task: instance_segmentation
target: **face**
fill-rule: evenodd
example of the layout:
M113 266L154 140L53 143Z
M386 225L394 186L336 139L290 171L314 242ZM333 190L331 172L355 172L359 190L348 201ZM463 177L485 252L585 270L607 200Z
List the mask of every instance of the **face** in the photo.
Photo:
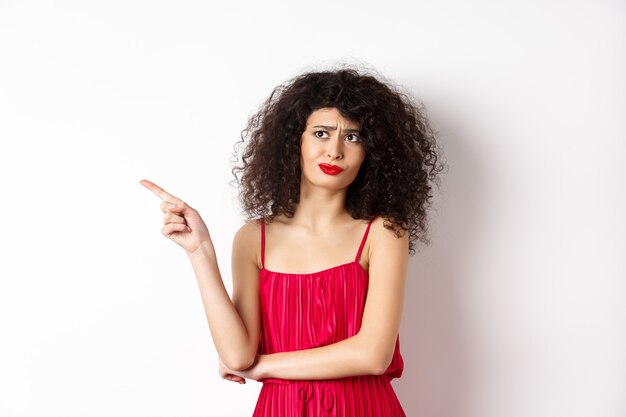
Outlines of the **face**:
M365 157L365 151L358 122L342 117L338 110L334 108L322 108L312 112L307 120L305 130L301 136L301 161L302 181L321 187L333 189L340 189L348 187L354 180Z

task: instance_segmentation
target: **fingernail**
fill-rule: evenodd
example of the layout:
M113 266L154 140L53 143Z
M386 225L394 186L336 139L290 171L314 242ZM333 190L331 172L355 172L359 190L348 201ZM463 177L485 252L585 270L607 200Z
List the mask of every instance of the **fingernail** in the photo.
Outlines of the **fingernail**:
M168 203L168 207L173 208L177 206L173 203L168 202L167 205Z

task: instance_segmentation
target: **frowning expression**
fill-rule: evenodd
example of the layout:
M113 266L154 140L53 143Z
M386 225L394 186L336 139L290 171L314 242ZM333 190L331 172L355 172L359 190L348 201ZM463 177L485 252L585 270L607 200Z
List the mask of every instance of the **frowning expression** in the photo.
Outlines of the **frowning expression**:
M302 181L317 186L334 189L340 189L348 187L355 180L365 156L365 151L358 122L343 117L336 108L323 108L313 111L308 117L305 129L301 136L301 163Z

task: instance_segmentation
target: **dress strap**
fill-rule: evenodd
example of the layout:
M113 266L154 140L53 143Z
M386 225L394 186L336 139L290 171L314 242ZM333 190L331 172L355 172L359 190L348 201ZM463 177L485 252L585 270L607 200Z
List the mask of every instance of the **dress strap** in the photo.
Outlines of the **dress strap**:
M363 248L369 232L371 224L373 220L373 218L368 224L360 244L355 260L355 262L358 262L360 258Z
M264 267L264 261L265 255L264 257L265 251L265 224L264 219L261 219L261 259L263 269Z

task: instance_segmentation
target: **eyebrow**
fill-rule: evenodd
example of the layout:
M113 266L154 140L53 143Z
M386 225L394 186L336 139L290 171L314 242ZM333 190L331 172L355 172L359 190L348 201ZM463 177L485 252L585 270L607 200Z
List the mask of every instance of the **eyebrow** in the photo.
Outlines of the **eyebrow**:
M313 126L313 128L323 128L327 130L335 130L338 128L335 126L331 126L319 125L315 125L317 126ZM360 132L360 130L358 129L344 129L345 132Z

